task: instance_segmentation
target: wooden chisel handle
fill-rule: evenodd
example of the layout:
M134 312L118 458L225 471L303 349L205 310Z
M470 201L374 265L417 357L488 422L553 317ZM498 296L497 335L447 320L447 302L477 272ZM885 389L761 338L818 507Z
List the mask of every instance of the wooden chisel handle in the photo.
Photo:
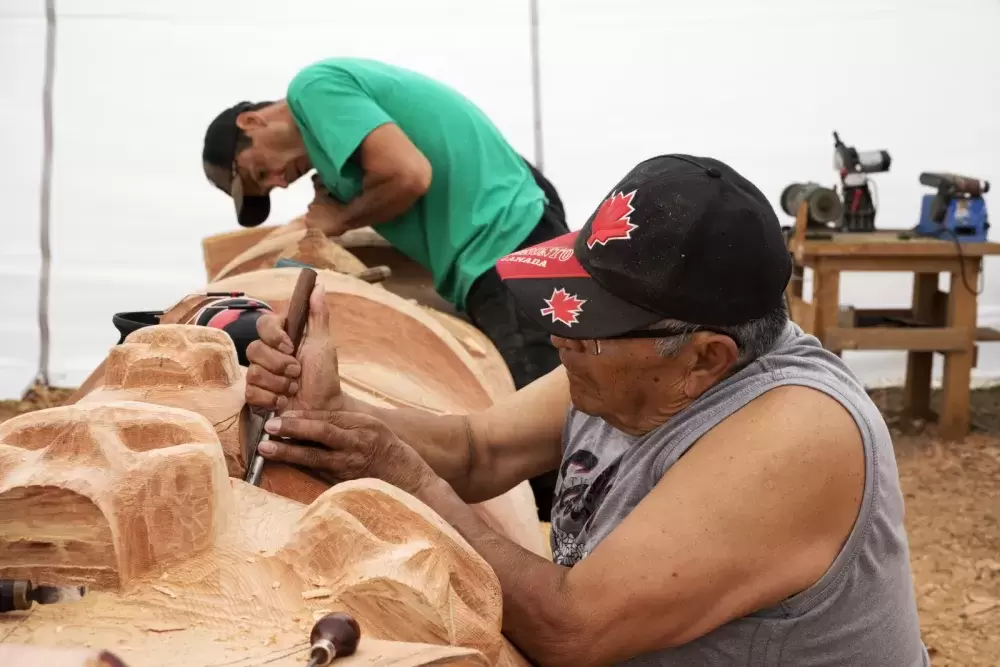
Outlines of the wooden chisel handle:
M392 273L390 267L383 265L378 265L350 275L368 283L375 283L384 281L391 277Z
M308 317L309 300L317 279L317 274L313 269L303 268L300 273L290 300L286 317L285 330L291 340L293 348L292 355L296 353L300 343Z

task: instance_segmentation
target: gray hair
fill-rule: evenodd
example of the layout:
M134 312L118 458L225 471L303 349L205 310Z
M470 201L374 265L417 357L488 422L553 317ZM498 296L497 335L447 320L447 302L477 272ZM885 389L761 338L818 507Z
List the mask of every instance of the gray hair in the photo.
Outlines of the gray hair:
M785 329L789 319L787 303L783 296L780 306L761 317L738 325L714 327L710 329L731 336L737 344L739 352L737 367L741 367L752 362L772 349ZM665 319L646 328L650 330L665 330L669 337L654 339L654 347L660 355L667 358L675 356L689 342L691 335L699 331L706 331L705 327L670 319Z

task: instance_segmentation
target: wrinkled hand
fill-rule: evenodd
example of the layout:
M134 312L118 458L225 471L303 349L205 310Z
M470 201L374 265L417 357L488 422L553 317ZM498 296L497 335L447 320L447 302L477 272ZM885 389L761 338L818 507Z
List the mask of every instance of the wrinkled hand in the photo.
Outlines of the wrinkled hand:
M329 313L325 298L325 288L317 283L310 296L307 325L297 355L293 357L291 341L284 330L286 317L271 314L262 316L257 322L258 340L253 341L247 348L248 369L246 377L245 400L249 405L279 412L286 410L337 410L343 407L345 399L341 392L337 355L329 324Z
M267 440L261 443L258 450L265 459L297 465L315 470L341 481L370 477L378 478L409 493L415 493L437 476L416 451L400 440L384 423L373 417L356 412L320 411L288 411L266 422L265 429L273 438L282 438L286 441Z
M339 236L350 230L345 222L344 205L332 197L318 176L314 175L313 179L314 191L314 198L307 208L307 212L304 216L304 221L307 228L315 228L320 230L328 236Z

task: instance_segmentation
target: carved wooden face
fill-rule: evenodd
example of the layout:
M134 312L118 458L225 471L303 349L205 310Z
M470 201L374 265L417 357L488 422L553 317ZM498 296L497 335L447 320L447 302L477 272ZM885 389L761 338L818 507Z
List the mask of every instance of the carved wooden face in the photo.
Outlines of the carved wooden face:
M481 660L472 664L495 664L505 646L500 632L501 594L494 572L442 519L407 494L378 480L358 480L330 489L307 507L227 477L219 440L207 419L189 410L135 401L107 401L63 406L22 415L0 425L0 578L26 578L37 583L86 584L92 589L82 601L36 608L7 632L0 617L0 628L15 643L97 645L115 650L126 662L156 655L160 665L220 664L234 650L259 661L277 651L305 652L311 623L333 609L346 610L359 621L367 638L469 647Z
M238 363L235 347L227 334L219 329L190 325L171 324L147 327L131 333L122 344L112 348L106 361L103 384L82 398L78 403L89 403L126 400L138 400L191 410L205 417L219 437L230 476L242 477L246 468L243 443L248 434L248 417L244 399L244 370Z
M161 405L128 401L114 401L97 404L83 403L30 413L0 424L0 519L4 544L0 575L41 581L56 576L107 589L117 589L164 560L209 547L229 517L228 476L215 432L207 419L197 413Z

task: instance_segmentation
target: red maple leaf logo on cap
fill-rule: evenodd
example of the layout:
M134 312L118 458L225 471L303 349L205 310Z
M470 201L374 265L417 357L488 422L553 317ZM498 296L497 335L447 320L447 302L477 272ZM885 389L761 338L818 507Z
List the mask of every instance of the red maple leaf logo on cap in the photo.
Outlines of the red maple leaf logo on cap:
M626 193L614 193L608 198L602 202L591 224L590 234L587 240L587 246L592 249L596 244L606 245L607 241L619 239L630 239L631 231L638 227L630 221L630 216L634 209L631 202L637 190Z
M577 315L582 311L582 306L587 300L580 299L575 295L570 295L563 288L553 289L552 296L548 299L543 299L549 307L541 309L541 315L551 315L553 323L558 321L568 326L578 322Z

